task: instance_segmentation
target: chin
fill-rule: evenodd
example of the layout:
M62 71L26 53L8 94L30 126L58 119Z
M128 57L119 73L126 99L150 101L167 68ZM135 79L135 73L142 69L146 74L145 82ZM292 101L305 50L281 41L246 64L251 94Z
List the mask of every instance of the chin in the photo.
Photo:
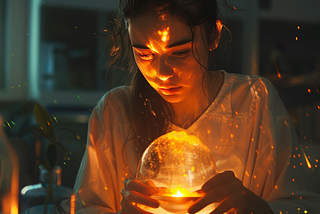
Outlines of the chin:
M160 94L161 97L167 102L173 104L181 102L183 100L181 96L177 95L166 95Z

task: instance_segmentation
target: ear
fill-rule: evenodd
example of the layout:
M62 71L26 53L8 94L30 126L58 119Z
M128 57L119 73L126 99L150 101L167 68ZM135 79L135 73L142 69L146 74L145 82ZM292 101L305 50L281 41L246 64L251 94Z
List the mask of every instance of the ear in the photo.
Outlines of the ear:
M215 39L210 45L210 51L211 51L215 50L218 46L220 39L221 35L221 31L223 26L221 22L221 20L217 20L216 23L216 29L215 31L217 32L214 32Z

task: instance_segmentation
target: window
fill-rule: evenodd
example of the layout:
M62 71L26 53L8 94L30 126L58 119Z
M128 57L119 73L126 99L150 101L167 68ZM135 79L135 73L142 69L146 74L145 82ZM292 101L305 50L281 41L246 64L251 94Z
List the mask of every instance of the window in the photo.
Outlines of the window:
M111 23L113 11L105 11L89 10L81 8L75 8L59 7L45 4L41 6L40 43L40 56L41 90L48 91L106 91L109 87L106 81L106 70L108 46L107 37L103 35L105 29L112 29Z

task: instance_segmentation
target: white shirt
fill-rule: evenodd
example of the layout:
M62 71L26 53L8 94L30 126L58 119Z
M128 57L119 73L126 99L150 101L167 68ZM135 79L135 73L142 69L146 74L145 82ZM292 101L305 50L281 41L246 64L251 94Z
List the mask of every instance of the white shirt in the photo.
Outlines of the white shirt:
M221 90L213 102L197 120L187 129L183 129L172 124L169 131L183 131L197 136L211 151L216 162L218 171L232 170L245 186L267 202L275 214L281 213L303 213L305 209L310 213L318 213L320 209L320 196L307 190L302 172L306 165L296 134L286 109L272 84L262 77L225 73L225 78ZM124 145L130 134L130 125L124 109L130 105L128 96L129 88L123 86L112 90L103 96L90 117L87 147L79 171L74 188L84 204L84 208L79 213L101 213L115 212L121 209L120 203L121 199L120 191L123 187L123 179L134 176L139 162L136 149L131 141Z

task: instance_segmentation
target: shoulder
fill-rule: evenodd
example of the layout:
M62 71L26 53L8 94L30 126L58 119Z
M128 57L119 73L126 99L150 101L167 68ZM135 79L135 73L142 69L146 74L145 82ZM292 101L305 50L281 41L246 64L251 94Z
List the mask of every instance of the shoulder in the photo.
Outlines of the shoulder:
M267 79L263 77L255 75L237 74L230 73L226 73L225 81L229 86L228 88L230 95L232 110L238 112L251 110L257 108L257 105L262 108L268 106L271 108L278 108L279 106L283 106L281 99L277 91L271 82Z
M271 82L266 78L261 76L253 75L241 74L227 73L226 71L226 82L231 86L230 89L232 94L237 93L235 94L241 93L242 95L249 94L254 95L254 94L262 96L264 95L269 96L278 96L277 92L275 88Z
M122 112L126 110L126 108L130 108L130 100L131 100L130 96L131 87L129 86L119 86L105 93L99 101L96 106L94 110L98 115L103 115L107 113L112 114L117 112L118 111Z
M273 84L266 78L261 76L253 75L241 74L231 73L227 73L226 71L226 81L232 84L234 88L235 87L239 87L260 88L265 88L266 90L270 89L273 90L274 88Z

